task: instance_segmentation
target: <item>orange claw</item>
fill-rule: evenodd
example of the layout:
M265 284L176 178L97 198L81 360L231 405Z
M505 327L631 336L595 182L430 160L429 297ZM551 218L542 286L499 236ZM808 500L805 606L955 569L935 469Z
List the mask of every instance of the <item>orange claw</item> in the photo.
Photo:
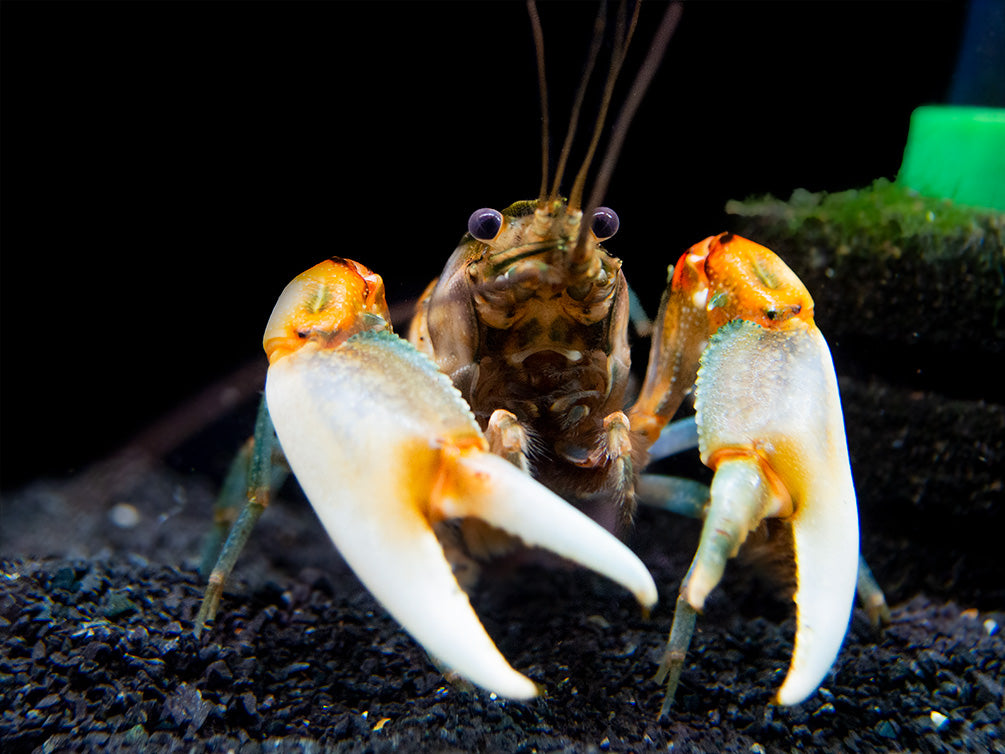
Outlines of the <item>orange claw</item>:
M743 238L725 232L694 245L677 263L657 319L646 379L631 416L632 427L654 442L693 386L701 461L715 471L708 500L701 513L705 521L698 550L682 584L667 649L658 677L667 681L666 714L676 689L697 613L722 576L727 560L735 555L749 533L768 517L786 520L791 532L796 565L797 626L791 667L777 697L780 704L797 704L814 691L834 662L846 630L854 596L858 558L858 519L838 388L829 349L813 320L813 300L801 281L771 250Z
M767 329L776 330L813 327L813 300L805 286L777 255L765 247L730 233L720 233L693 245L678 261L674 269L657 318L645 381L639 397L631 412L632 429L645 434L652 444L680 406L696 378L699 360L711 336L725 323L739 319L753 322Z
M390 319L381 277L356 261L333 256L297 276L286 288L276 304L263 337L263 346L271 364L296 351L309 342L315 342L324 348L335 348L355 334L365 330L390 330Z
M780 258L767 248L742 237L727 232L708 238L692 247L685 257L690 266L702 258L702 270L708 293L706 308L709 320L709 335L727 322L737 319L751 321L767 329L780 329L813 325L813 300L802 282Z

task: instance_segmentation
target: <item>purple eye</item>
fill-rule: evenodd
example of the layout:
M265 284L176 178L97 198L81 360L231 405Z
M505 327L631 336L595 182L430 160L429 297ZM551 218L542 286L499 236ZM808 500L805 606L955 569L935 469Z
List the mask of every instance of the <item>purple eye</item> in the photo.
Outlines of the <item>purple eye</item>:
M605 207L598 207L594 212L591 229L599 241L607 240L616 234L619 228L620 222L618 215L612 209Z
M503 216L499 211L491 208L482 208L477 210L469 217L468 224L468 232L476 239L482 241L490 241L496 237L502 227L503 221Z

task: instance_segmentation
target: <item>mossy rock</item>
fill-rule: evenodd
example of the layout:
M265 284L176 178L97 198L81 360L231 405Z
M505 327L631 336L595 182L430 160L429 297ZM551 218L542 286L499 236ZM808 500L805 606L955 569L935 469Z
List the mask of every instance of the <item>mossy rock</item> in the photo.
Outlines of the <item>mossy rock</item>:
M909 345L920 344L977 354L1000 354L1005 348L1005 213L968 207L945 200L928 198L881 178L868 188L828 194L796 190L787 202L770 196L727 203L733 231L774 249L805 282L815 300L817 321L829 339L858 338Z

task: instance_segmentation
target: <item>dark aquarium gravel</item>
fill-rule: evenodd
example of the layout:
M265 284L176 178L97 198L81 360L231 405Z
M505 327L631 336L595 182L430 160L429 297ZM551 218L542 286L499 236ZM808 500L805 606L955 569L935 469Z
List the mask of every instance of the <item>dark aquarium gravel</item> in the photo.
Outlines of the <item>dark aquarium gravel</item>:
M789 661L793 628L792 605L753 569L732 565L701 617L671 719L657 721L662 691L652 680L671 619L676 589L697 543L697 523L643 508L630 541L661 586L661 602L646 620L630 596L591 573L537 556L515 557L491 567L473 595L474 606L506 657L547 689L543 698L515 704L445 680L415 643L376 604L334 552L305 501L290 488L265 516L226 591L218 620L199 640L190 631L204 585L195 568L214 488L197 478L160 467L134 470L111 485L100 469L67 486L39 482L4 500L3 553L23 553L3 560L0 588L0 733L4 752L59 751L599 751L1004 751L1005 605L997 539L1003 530L1000 484L986 475L1002 467L1005 411L985 404L944 417L940 398L845 380L842 384L863 518L864 550L890 599L894 621L878 634L857 609L843 649L824 685L802 705L784 709L771 703ZM109 498L93 493L96 485L115 490Z

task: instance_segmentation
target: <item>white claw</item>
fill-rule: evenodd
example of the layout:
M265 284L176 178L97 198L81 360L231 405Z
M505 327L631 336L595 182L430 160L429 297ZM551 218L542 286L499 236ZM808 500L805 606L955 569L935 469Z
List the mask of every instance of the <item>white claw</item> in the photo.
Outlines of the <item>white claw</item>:
M473 515L607 575L625 585L647 606L656 602L656 589L646 569L624 545L561 499L505 461L481 450L485 442L468 408L448 379L410 345L392 335L363 333L331 351L309 345L271 365L266 386L266 401L281 445L295 475L335 545L362 582L398 622L434 657L477 685L507 697L525 700L539 693L535 684L508 664L485 631L453 575L431 525L441 518Z
M858 514L847 449L838 388L828 346L816 327L794 332L767 331L752 323L738 320L719 329L704 355L698 382L698 420L703 461L722 448L757 448L777 475L791 499L797 579L797 627L790 669L778 695L779 703L789 705L801 702L818 687L836 658L846 632L853 605L858 564Z
M789 672L778 694L779 703L786 705L797 704L809 696L822 681L836 658L846 633L854 602L859 554L859 536L857 503L847 451L843 418L838 388L829 351L821 334L814 330L820 367L819 373L827 388L818 394L819 410L824 418L813 451L804 456L807 472L814 480L807 503L797 510L792 520L792 527L797 568L797 626L794 650Z
M475 453L459 459L459 464L467 479L461 488L466 494L443 498L440 504L447 517L476 516L518 537L527 544L547 549L604 575L628 589L644 607L651 608L657 602L657 589L646 567L627 547L587 516L505 460L489 453Z

